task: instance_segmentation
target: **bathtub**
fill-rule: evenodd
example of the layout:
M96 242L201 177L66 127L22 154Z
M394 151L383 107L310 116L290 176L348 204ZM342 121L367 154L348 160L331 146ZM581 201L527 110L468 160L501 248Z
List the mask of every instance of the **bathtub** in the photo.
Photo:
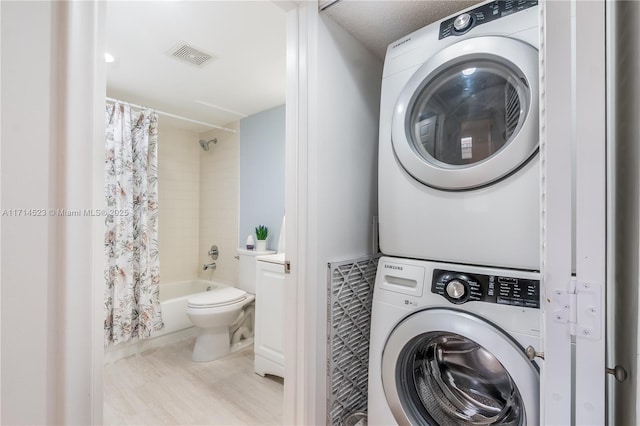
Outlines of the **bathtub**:
M190 295L226 285L206 280L190 280L164 284L160 284L160 299L164 328L154 334L151 338L139 340L135 339L129 342L105 348L104 363L107 364L128 356L143 352L174 342L196 335L198 330L193 326L186 314L187 300Z

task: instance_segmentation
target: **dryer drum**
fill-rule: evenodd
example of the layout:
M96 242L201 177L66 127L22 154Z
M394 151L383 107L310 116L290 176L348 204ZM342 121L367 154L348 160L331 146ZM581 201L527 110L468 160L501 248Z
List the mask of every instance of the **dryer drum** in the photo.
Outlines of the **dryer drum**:
M515 383L505 368L490 352L470 339L451 333L432 332L421 335L404 349L401 358L406 360L409 365L398 370L398 374L406 376L399 381L405 383L416 410L440 425L454 424L459 425L526 425L524 404Z
M454 168L470 167L494 156L498 156L505 146L513 141L527 116L530 94L525 82L518 77L520 73L515 66L488 60L476 60L463 62L448 68L437 76L430 79L423 89L417 93L410 107L412 112L406 115L406 128L407 142L424 161L437 167Z
M538 50L531 45L514 39L488 36L467 39L451 45L432 55L409 79L398 95L393 111L390 139L396 159L409 175L423 184L436 189L448 191L467 191L491 185L506 178L526 164L537 153L539 136L538 119Z

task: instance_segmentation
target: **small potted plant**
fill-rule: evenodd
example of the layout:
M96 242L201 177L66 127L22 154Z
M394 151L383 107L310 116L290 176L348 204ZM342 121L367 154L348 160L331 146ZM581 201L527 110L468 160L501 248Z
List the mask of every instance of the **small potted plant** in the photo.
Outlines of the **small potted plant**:
M259 251L266 251L266 241L268 237L269 232L267 227L263 225L259 225L259 226L255 228L256 238L257 238L256 245L256 250Z

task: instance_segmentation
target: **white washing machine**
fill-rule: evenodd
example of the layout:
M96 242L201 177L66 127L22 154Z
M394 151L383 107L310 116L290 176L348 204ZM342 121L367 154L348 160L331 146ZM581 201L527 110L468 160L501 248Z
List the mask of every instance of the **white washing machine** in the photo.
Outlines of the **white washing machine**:
M540 281L538 273L383 257L379 262L373 299L368 390L368 425L539 425L539 369L535 355L540 349L539 314Z
M382 85L379 151L379 231L381 252L393 256L531 270L539 270L539 210L540 186L538 146L538 9L536 1L491 1L432 24L405 37L389 46L385 61Z

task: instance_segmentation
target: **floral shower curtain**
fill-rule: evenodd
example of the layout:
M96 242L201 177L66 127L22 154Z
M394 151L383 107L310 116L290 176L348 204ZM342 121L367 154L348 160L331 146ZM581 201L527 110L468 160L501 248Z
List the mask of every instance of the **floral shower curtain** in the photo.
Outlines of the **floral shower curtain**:
M105 245L105 273L104 332L105 346L128 341L135 337L142 338L150 337L152 333L163 328L159 297L158 216L157 114L149 110L135 113L127 103L117 102L112 106L107 104L106 117L105 195L107 206Z

